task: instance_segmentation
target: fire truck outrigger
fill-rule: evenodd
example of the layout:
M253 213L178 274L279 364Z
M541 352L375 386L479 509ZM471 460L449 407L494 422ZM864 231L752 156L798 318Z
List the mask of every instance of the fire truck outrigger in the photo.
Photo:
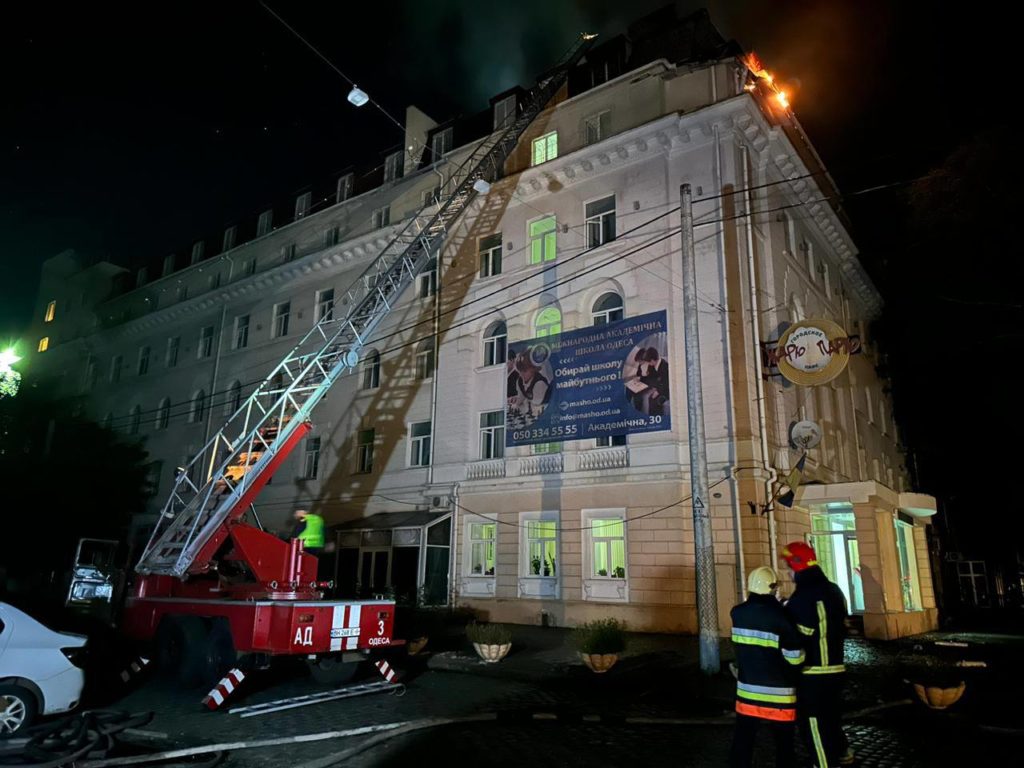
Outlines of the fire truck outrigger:
M244 519L258 494L287 456L311 429L311 412L341 375L355 368L367 340L427 262L437 256L448 231L473 200L503 174L505 162L527 128L567 81L568 74L590 46L593 36L582 35L554 68L540 78L514 113L485 138L449 176L437 197L415 213L340 298L340 305L324 315L268 375L178 475L150 539L137 564L134 594L127 599L123 616L124 631L139 640L155 640L161 665L177 669L179 680L187 684L214 678L233 665L238 653L264 656L299 655L310 658L313 677L325 682L342 682L368 652L401 643L393 638L395 603L387 600L353 601L324 600L315 557L303 551L301 541L285 542Z

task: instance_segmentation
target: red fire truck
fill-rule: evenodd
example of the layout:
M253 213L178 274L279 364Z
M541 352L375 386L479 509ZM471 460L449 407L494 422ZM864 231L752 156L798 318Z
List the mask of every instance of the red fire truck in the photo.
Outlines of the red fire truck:
M311 429L312 411L340 376L356 367L364 344L423 267L437 255L450 228L478 194L486 194L528 126L563 88L569 73L591 45L592 36L581 36L557 65L542 76L511 113L450 172L438 195L414 214L336 302L255 389L192 460L180 470L151 537L136 566L135 590L124 606L123 627L132 637L156 643L159 661L187 683L214 678L233 664L238 653L262 656L301 655L310 659L314 676L325 681L344 679L366 653L397 644L393 637L394 603L386 600L342 601L322 599L325 584L317 581L317 561L296 541L286 542L261 529L253 503L274 472ZM340 246L328 246L324 255L338 262Z

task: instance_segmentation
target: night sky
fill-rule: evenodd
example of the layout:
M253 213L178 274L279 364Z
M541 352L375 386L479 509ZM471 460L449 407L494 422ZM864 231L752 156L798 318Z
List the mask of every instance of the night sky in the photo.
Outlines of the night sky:
M348 86L253 0L242 2L129 4L85 3L6 8L0 39L4 105L0 111L0 257L5 271L0 294L0 343L17 337L29 319L40 262L68 247L126 265L186 249L192 241L347 166L366 167L402 141L398 130L375 109L356 110L345 101ZM816 2L738 2L682 3L686 10L706 6L722 33L755 50L792 91L794 110L843 191L918 177L952 152L1005 120L1020 80L1006 35L1011 26L996 4L977 3L955 12L933 3L823 0ZM909 258L904 189L849 200L857 243L889 306L885 320L896 387L896 416L918 451L924 489L944 497L965 522L992 512L1017 521L998 483L978 483L977 454L994 448L977 442L978 424L1006 421L1016 395L1007 374L972 375L953 361L949 346L977 342L977 323L999 323L1001 351L1021 356L1021 301L995 293L1020 284L1019 256L1006 280L995 280L981 268L1001 263L981 244L972 279L945 286L934 278L965 257L946 248L930 264ZM488 97L516 83L528 84L584 30L613 34L664 0L519 0L505 4L450 0L286 5L279 0L270 4L398 119L413 102L437 120L486 107Z

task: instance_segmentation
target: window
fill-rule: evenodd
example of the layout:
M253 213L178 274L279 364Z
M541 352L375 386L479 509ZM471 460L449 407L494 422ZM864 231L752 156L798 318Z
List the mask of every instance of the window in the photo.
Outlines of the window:
M160 402L157 409L157 413L155 421L155 428L158 430L162 430L167 428L169 424L170 414L170 399L165 397Z
M385 158L384 181L389 182L393 181L402 177L403 173L403 151L398 151L389 155Z
M317 479L318 473L321 441L321 437L312 437L306 439L302 479Z
M526 551L525 566L523 575L553 578L557 576L557 522L553 520L527 520L525 532Z
M191 404L189 418L189 423L198 423L202 421L205 413L205 392L201 390L194 395Z
M170 368L176 366L178 361L178 356L180 345L180 337L171 337L168 339L165 359L166 367Z
M349 173L338 178L336 190L336 202L342 202L351 198L353 187L353 174Z
M602 294L595 302L592 309L593 324L597 326L622 320L624 315L622 297L613 292Z
M432 339L423 339L416 348L415 363L415 378L418 380L428 380L432 378L434 366L434 347Z
M200 359L212 356L212 350L214 330L213 326L204 326L201 330L197 352L197 357Z
M235 247L237 236L237 226L233 225L225 229L222 238L222 252L228 251Z
M822 279L825 293L827 298L832 299L832 289L829 266L824 260L821 260L818 266Z
M129 415L129 419L128 434L133 436L139 434L141 419L141 411L140 406L136 405L131 408Z
M587 236L587 248L593 248L614 241L616 236L615 225L615 197L612 195L605 198L585 204L585 220Z
M86 390L90 390L95 387L98 376L98 370L97 361L94 356L89 356L86 365L84 381L84 386Z
M505 436L505 414L502 410L480 413L480 458L485 460L504 458Z
M483 366L489 366L505 364L507 360L507 327L505 321L497 321L488 326L484 335Z
M379 388L380 383L380 356L377 351L371 350L362 363L361 389L368 390Z
M627 436L624 434L620 435L602 436L596 438L596 447L606 447L625 446L627 443Z
M592 551L590 578L626 579L626 556L624 519L618 516L608 517L595 517L590 519L588 530L590 536Z
M605 139L610 135L610 111L605 111L600 113L586 118L584 122L584 143L588 145L596 143Z
M297 251L295 243L290 243L282 247L281 254L282 252L282 259L285 263L294 260Z
M250 322L250 316L248 315L236 316L234 326L233 349L241 349L246 347L248 343L249 328Z
M326 321L330 321L334 319L334 289L325 289L327 290L318 291L316 297L316 309L315 316L316 322Z
M536 319L535 326L535 335L538 337L544 337L561 333L562 328L561 323L561 315L560 310L556 307L547 307L539 313Z
M331 226L324 231L323 242L325 247L329 247L338 244L340 240L340 227L336 226Z
M469 546L469 576L495 576L496 536L496 523L470 523L468 540Z
M142 267L137 270L136 277L136 288L144 286L148 281L148 267Z
M41 353L47 351L49 346L49 336L40 338L37 347L37 351Z
M510 126L514 120L516 112L516 95L510 95L495 103L494 108L494 129L506 128Z
M272 229L273 211L272 209L268 209L260 214L257 224L257 237L263 236L270 233Z
M882 434L887 434L888 430L888 420L886 403L883 396L879 400L879 423Z
M530 247L530 264L535 265L554 260L556 256L556 216L548 216L530 223L529 227Z
M123 364L123 359L121 355L117 355L112 358L109 379L111 384L115 384L120 381L121 371Z
M430 205L437 204L440 200L442 187L439 185L427 190L423 190L421 198L421 204L425 207Z
M874 408L872 398L871 387L866 385L864 391L865 395L866 411L869 423L874 423L875 419L874 414Z
M422 422L415 422L410 424L410 443L409 466L414 467L424 467L430 465L431 455L431 440L432 424L430 420Z
M372 226L375 230L389 225L390 221L390 206L386 206L381 208L374 210L372 214Z
M557 132L551 132L533 140L532 144L531 165L536 166L556 158L558 154L558 149Z
M442 158L444 154L450 151L452 147L453 137L453 128L450 127L436 133L432 138L432 142L431 146L432 152L432 161L436 162Z
M287 335L290 315L290 302L284 302L274 306L273 313L273 331L272 338L278 338Z
M792 222L788 215L784 213L780 213L776 219L781 225L783 233L783 246L786 254L795 255L794 241L795 243L795 236Z
M254 275L256 271L257 261L254 256L253 258L249 259L243 263L243 276L250 276Z
M895 520L896 538L900 571L903 606L905 611L920 611L922 607L914 535L914 526L901 520Z
M312 198L311 192L306 192L296 197L294 213L294 218L299 219L308 214L310 210Z
M55 316L56 301L52 299L47 305L44 316L44 322L48 323L53 321Z
M484 278L499 275L502 271L502 235L499 233L480 240L479 247L479 276Z
M190 264L195 265L203 259L205 247L204 241L197 241L192 245L191 253Z
M359 430L357 434L357 446L356 469L357 473L371 473L373 469L373 459L375 435L375 429L371 429Z
M169 254L164 258L162 268L162 276L167 276L173 273L175 265L175 254Z
M800 248L805 252L806 258L806 267L809 278L812 283L817 282L817 272L815 266L815 259L813 251L810 244L806 241L801 241Z
M864 593L854 511L852 505L847 502L833 502L812 507L810 541L816 552L819 565L831 581L838 585L845 598L849 611L861 614L864 610Z
M436 258L432 258L425 264L417 278L417 295L421 298L428 298L433 296L437 293L438 275L438 266Z
M236 380L229 386L228 390L224 413L225 417L229 417L235 413L241 406L242 399L241 390L241 383Z
M148 345L140 348L138 354L137 369L137 373L140 377L148 373L151 349Z
M177 288L176 295L176 301L181 302L188 300L188 286L185 284L179 284Z
M219 271L210 275L208 279L208 290L215 290L220 287L221 283L221 274Z

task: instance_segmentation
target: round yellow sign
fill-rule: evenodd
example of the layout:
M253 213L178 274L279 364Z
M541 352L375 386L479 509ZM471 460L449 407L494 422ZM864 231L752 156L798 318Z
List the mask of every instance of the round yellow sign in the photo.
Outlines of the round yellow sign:
M788 380L798 385L811 386L827 383L837 377L847 365L850 357L850 341L845 331L834 322L820 317L799 322L789 327L780 338L777 349L779 371Z

